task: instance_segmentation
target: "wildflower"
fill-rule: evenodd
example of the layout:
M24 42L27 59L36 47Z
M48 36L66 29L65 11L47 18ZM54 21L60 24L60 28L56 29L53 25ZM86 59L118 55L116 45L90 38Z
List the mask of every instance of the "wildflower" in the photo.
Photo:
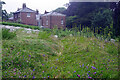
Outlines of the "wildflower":
M88 66L85 67L88 69Z
M80 66L81 68L81 65Z
M77 74L78 77L81 77L79 76L81 75Z
M49 76L48 77L49 79Z
M93 69L97 69L96 68L92 66Z
M58 67L54 68L57 69L57 68Z
M76 72L75 70L74 73Z
M43 72L44 74L44 71Z
M82 68L84 65L83 63Z
M35 77L36 76L33 76L33 80Z
M16 73L13 74L16 75Z
M56 60L58 60L57 58Z
M93 73L96 74L96 72Z
M35 69L32 70L35 71Z
M45 57L45 53L43 56Z
M88 77L90 79L93 77Z
M44 65L43 63L42 65Z
M23 76L26 77L26 76L27 75Z
M89 73L91 72L89 71L88 71Z
M31 55L28 56L31 57Z
M51 68L52 70L52 67Z

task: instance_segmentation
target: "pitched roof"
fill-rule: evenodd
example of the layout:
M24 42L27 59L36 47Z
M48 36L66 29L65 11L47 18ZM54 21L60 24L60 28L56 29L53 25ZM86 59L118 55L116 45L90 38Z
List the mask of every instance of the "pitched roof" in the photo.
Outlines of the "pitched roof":
M49 16L47 15L56 16L67 16L65 15L60 13L54 12L49 12L49 13L42 15L45 16Z
M29 8L25 7L26 8L21 8L14 13L23 12L37 12Z

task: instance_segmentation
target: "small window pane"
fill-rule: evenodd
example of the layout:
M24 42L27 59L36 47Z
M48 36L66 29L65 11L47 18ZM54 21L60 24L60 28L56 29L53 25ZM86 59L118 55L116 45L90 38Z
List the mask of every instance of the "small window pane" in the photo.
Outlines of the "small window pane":
M61 24L63 24L63 19L61 19Z
M46 25L48 25L48 19L46 22Z
M30 13L27 13L27 17L30 17Z

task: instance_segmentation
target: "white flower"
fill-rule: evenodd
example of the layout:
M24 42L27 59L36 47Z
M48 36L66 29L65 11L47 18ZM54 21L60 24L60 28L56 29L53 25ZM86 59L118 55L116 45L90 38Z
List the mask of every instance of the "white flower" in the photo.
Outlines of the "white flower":
M56 38L58 38L58 36L56 35L53 36Z
M69 35L72 36L72 34Z

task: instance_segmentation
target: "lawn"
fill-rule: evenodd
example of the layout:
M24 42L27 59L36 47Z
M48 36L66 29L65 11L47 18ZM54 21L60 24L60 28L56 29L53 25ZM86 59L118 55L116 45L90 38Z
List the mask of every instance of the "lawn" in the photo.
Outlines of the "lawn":
M2 40L2 78L118 78L119 69L118 68L118 42L112 43L113 42L98 39L94 36L86 37L82 35L74 35L70 36L66 34L66 35L61 37L56 38L53 36L54 32L54 30L52 34L51 31L43 31L39 33L40 34L34 32L30 33L26 33L25 31L21 30L17 30L16 33L16 37L12 39L6 39Z

